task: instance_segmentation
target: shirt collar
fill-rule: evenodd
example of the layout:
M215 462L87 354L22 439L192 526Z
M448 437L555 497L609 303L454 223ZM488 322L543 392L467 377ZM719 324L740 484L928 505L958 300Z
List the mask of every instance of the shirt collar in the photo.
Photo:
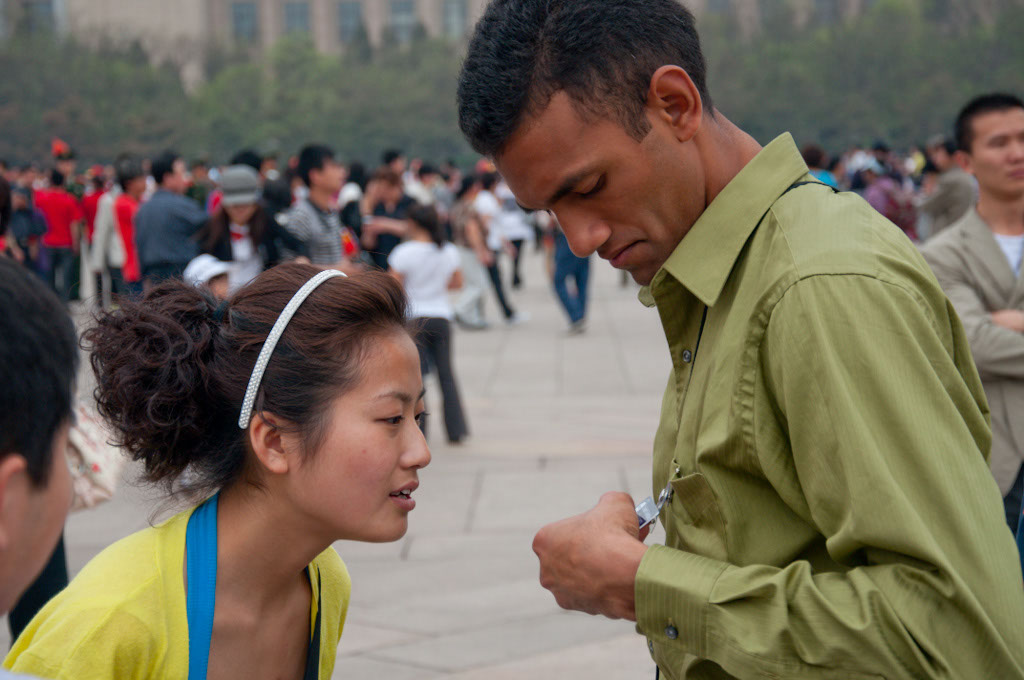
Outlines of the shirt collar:
M790 134L783 133L765 147L750 161L741 170L713 200L690 229L648 286L641 289L639 296L641 302L649 307L655 303L654 295L667 276L671 276L709 307L715 304L744 245L764 215L793 182L807 174L808 170Z

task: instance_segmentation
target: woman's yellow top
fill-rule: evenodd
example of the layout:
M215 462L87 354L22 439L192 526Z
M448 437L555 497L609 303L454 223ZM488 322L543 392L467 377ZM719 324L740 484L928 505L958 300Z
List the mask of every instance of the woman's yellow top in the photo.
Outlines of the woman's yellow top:
M188 632L183 572L186 527L194 508L176 515L158 526L142 530L111 545L90 561L65 590L52 599L30 622L4 661L3 667L16 672L63 680L143 680L181 680L188 677ZM348 606L351 586L348 571L334 548L329 548L315 558L309 571L312 582L311 632L321 605L324 614L321 626L320 679L331 679L337 649ZM321 602L316 602L317 578L321 579Z

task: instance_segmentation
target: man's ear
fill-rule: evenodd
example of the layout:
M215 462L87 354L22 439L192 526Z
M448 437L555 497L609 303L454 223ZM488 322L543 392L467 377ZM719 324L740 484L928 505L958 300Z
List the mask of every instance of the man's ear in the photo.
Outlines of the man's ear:
M262 412L254 414L249 426L249 434L250 444L256 459L262 467L272 474L286 474L295 463L295 443L282 430L283 420L269 413Z
M19 454L7 454L0 462L0 554L9 548L11 537L11 527L14 522L20 521L21 512L17 508L23 504L24 499L18 497L29 490L30 484L28 477L26 458Z
M957 150L953 155L953 159L961 169L973 175L971 155L961 150Z
M651 115L669 125L677 139L682 142L688 141L694 137L701 126L703 115L703 104L697 88L685 70L678 66L666 65L659 68L651 77L647 98L648 115Z

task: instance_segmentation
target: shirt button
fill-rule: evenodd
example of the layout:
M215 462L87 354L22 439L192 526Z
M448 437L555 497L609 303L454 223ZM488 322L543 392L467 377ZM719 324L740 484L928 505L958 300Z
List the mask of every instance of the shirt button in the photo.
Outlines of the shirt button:
M692 360L692 352L687 349L682 352L682 359L684 363L690 363Z
M653 655L654 651L654 647L653 640L649 639L647 640L648 644L648 647L651 654Z
M670 625L665 628L665 633L666 637L672 640L677 639L678 635L678 631L675 626Z

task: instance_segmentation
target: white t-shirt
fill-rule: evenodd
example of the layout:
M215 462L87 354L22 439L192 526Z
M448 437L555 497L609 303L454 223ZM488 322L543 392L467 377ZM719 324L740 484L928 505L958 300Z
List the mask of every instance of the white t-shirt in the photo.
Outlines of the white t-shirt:
M229 292L233 293L257 277L263 270L263 263L259 253L253 243L248 226L230 224L229 228L232 253L232 263L228 274L229 280Z
M520 208L512 191L502 182L497 186L495 194L501 205L502 211L497 221L503 236L510 241L521 240L533 241L535 234L530 224L528 214Z
M452 276L460 267L460 257L457 248L450 242L439 248L433 242L413 241L405 241L397 246L388 257L388 262L391 269L402 275L406 292L410 303L410 316L414 318L442 318L451 320L453 316L453 309L448 297L447 287Z
M1022 260L1024 257L1024 235L1012 236L993 233L993 235L1004 253L1010 265L1016 276L1020 276Z
M498 217L501 212L501 206L494 194L486 190L481 190L474 199L473 208L483 219L488 229L486 243L487 247L494 252L502 248L502 232Z

